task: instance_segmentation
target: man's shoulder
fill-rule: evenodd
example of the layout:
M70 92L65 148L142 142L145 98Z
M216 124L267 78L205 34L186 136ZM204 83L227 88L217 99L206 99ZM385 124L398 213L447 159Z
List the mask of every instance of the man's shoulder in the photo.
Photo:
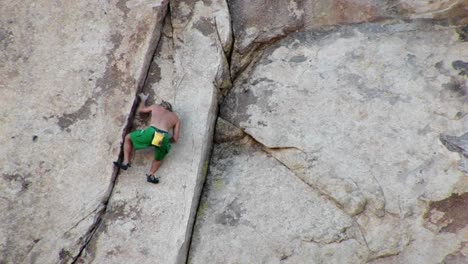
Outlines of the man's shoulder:
M171 113L171 114L176 121L179 122L180 120L178 115L176 114L178 113L172 112Z
M154 114L161 114L163 113L165 108L157 104L154 104L150 106L151 109Z

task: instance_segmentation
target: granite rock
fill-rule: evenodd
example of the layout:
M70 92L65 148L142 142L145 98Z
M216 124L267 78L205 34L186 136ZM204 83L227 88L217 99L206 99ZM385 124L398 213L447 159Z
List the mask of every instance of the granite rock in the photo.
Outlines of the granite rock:
M192 1L140 0L116 0L108 1L5 1L0 6L0 88L2 92L0 120L0 263L186 263L207 263L464 263L468 255L467 215L468 169L467 146L468 2L464 0L238 1L212 0ZM121 140L128 131L147 126L148 116L135 115L137 92L149 92L152 101L169 100L182 121L181 137L158 172L162 182L155 186L144 179L154 155L150 149L137 152L128 171L117 171L111 161L121 158ZM200 206L200 191L209 170ZM215 124L214 149L210 160ZM194 231L195 212L198 216Z
M171 2L171 11L166 20L160 43L153 59L143 91L151 94L151 101L157 102L162 99L170 102L181 121L181 132L179 141L172 145L171 153L167 156L156 174L160 179L160 183L156 185L146 182L145 174L149 171L154 155L152 149L136 151L130 169L120 173L108 206L103 222L80 260L87 263L185 263L196 210L208 166L208 156L211 150L212 136L221 92L218 86L221 76L227 76L220 72L229 67L222 67L225 62L225 45L230 45L217 29L216 15L219 15L223 0L209 4L199 1L190 2ZM137 116L133 129L145 126L148 119L143 116Z
M441 0L437 1L421 0L350 0L346 1L340 0L324 1L302 0L274 1L251 1L233 0L229 2L235 40L231 64L232 74L236 76L254 59L262 52L264 47L294 32L312 30L318 30L339 25L374 22L379 21L385 23L393 19L403 20L422 19L431 19L446 20L450 23L468 25L468 2L464 0Z
M337 207L334 202L312 189L297 177L285 166L263 150L262 146L247 136L245 138L215 145L209 174L199 209L188 263L323 263L332 259L339 260L348 259L359 263L367 258L365 243L357 225L352 218Z
M463 135L466 131L466 78L453 63L468 57L468 51L456 28L436 26L431 22L418 21L409 23L368 24L340 27L318 33L314 31L292 34L265 49L262 56L237 77L232 90L221 106L220 116L228 123L242 130L247 136L216 145L205 192L199 211L190 259L194 263L202 263L210 258L237 262L300 263L309 258L314 263L344 263L350 258L353 263L439 263L444 259L458 259L460 246L468 240L463 215L455 213L465 204L464 199L453 195L454 190L461 195L467 191L466 177L458 165L464 137L445 137L452 145L440 140L440 134ZM256 219L243 216L258 209L267 226L301 226L290 220L309 198L304 195L297 199L275 198L275 189L289 185L296 182L315 195L325 198L334 205L335 213L321 214L321 220L336 221L341 214L348 217L354 236L346 241L354 253L348 256L341 247L324 245L330 241L312 238L317 244L304 247L285 235L273 239L274 228L262 230L263 241L278 241L286 253L267 243L257 248L260 238L245 226L252 225L259 229ZM251 205L266 196L265 186L269 187L268 199L289 211L279 214L264 212L262 208L270 206L266 201ZM325 225L323 229L303 228L304 233L333 237L334 232ZM451 222L457 223L455 232L443 232ZM245 141L255 141L255 150L245 147ZM217 219L223 215L230 219L223 222ZM228 209L231 202L238 205L235 209ZM271 161L257 160L260 155ZM220 237L229 244L216 242ZM437 250L432 250L432 243L437 243ZM303 233L291 231L295 237ZM273 169L281 166L286 172ZM264 178L272 179L274 186ZM292 187L297 193L299 187Z
M3 1L0 10L0 85L2 110L0 116L0 190L0 263L69 263L77 256L89 237L89 230L99 218L104 209L115 175L112 160L117 159L120 151L120 141L136 91L141 85L158 38L163 15L168 1L95 1Z

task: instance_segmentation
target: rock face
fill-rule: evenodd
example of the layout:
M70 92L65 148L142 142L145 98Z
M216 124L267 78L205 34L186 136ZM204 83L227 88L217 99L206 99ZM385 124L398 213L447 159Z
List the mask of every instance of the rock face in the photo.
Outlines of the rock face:
M351 217L338 208L331 200L312 189L279 161L267 153L247 135L243 140L217 144L214 149L212 163L217 164L210 167L210 172L198 213L196 226L190 254L189 263L305 263L318 262L323 255L334 254L328 260L334 259L338 264L343 258L356 262L366 255L365 247L358 227Z
M312 31L291 35L265 50L262 57L240 76L221 107L221 117L244 132L256 142L253 147L236 138L216 145L194 235L190 263L205 263L212 259L216 262L239 263L324 263L365 263L374 259L378 263L386 263L392 255L394 263L438 263L458 250L468 240L466 224L460 209L465 203L464 195L451 198L452 192L467 192L466 177L460 170L460 155L449 151L464 153L466 135L459 138L446 136L439 140L439 134L462 135L466 130L466 80L455 62L468 57L468 48L454 28L443 28L426 22L383 24L370 24L343 27L318 34ZM230 137L221 127L217 137ZM428 214L427 206L434 209ZM437 242L437 248L430 247Z
M414 19L418 18L447 19L464 24L468 24L468 1L464 0L433 1L407 0L336 0L326 1L304 0L272 1L253 1L233 0L229 2L233 25L233 29L235 37L231 66L232 72L236 74L245 68L256 54L264 45L268 45L276 40L296 31L315 30L331 26L378 21L384 21L388 19Z
M143 263L181 263L185 261L198 200L206 171L218 101L224 88L229 86L230 80L225 52L229 51L231 34L226 3L221 1L208 6L201 2L173 4L172 16L166 19L166 28L148 78L146 76L151 59L163 29L163 21L169 6L169 1L119 1L105 6L80 3L68 6L52 5L39 6L32 3L18 3L3 7L25 21L2 16L2 43L6 64L2 69L2 88L5 92L2 102L8 111L2 113L2 177L0 183L3 191L0 203L2 210L1 220L0 263L117 263L137 261ZM120 138L133 124L131 111L135 96L142 88L156 97L170 101L183 122L180 142L172 148L172 153L161 169L162 184L155 186L147 183L144 177L149 168L153 155L149 150L137 153L130 171L117 175L111 163L119 157Z
M161 22L167 7L167 1L119 1L103 2L75 1L64 3L57 1L3 1L1 5L0 26L0 88L2 92L0 122L0 191L0 263L48 263L71 262L89 237L87 233L102 211L115 173L111 162L118 157L122 132L138 86L142 81L160 32Z
M120 174L109 204L109 208L102 224L80 260L84 263L185 263L195 214L208 165L208 155L211 148L212 135L218 107L219 87L224 80L221 79L225 58L221 33L217 33L215 13L220 17L218 4L206 5L201 2L189 3L171 3L171 10L180 10L169 15L166 20L163 36L153 60L144 90L152 94L154 99L163 99L172 103L174 109L182 121L181 133L179 142L173 145L171 152L157 173L161 178L161 183L157 185L147 184L145 175L149 170L154 155L152 150L136 152L131 169ZM144 125L144 119L139 119L136 124ZM226 64L223 69L228 69Z
M0 263L370 263L467 263L468 241L466 214L468 182L467 140L468 4L466 0L426 1L422 0L244 1L207 0L201 1L137 0L79 1L4 1L0 6L0 125ZM182 121L181 137L158 172L162 183L153 186L144 180L153 156L152 150L136 151L130 170L118 172L111 163L121 157L121 140L127 132L147 125L148 117L136 115L136 93L149 92L153 101L161 99L171 102ZM206 187L199 207L200 194L208 171ZM213 156L208 163L214 139Z

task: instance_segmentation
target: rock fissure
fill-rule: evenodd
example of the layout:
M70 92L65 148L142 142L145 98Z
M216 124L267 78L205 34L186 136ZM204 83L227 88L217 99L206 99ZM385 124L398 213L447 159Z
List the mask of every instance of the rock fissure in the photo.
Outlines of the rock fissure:
M345 211L342 205L333 197L325 192L321 191L317 186L311 184L304 180L304 178L300 176L294 168L290 168L285 162L272 155L271 151L272 149L264 145L253 137L247 133L246 132L246 136L256 144L261 147L259 148L269 156L273 158L277 161L283 166L290 171L299 179L304 183L315 191L323 196L328 200L332 202L336 207L348 215ZM281 147L277 148L274 149L278 150L285 149L296 149L298 148L292 147L279 148Z
M268 151L266 147L244 132L243 133L242 139L235 130L241 131L241 129L233 125L221 118L218 118L217 130L216 134L227 134L225 135L218 135L218 139L224 139L219 141L214 140L217 144L215 156L216 155L214 167L212 173L213 178L208 186L207 192L220 198L221 188L231 188L237 184L228 179L221 175L223 171L227 170L227 166L237 166L230 162L228 157L221 153L230 152L225 150L231 146L236 145L234 152L236 156L243 154L236 152L244 150L250 154L250 145L254 149L262 152L266 154L265 158L277 164L278 168L283 167L300 178L295 171L288 167L279 159L271 159L272 155ZM328 250L335 247L346 247L350 245L356 246L361 245L362 250L366 252L370 252L370 250L361 228L355 219L344 212L343 216L348 222L344 224L343 229L333 231L333 233L314 233L302 232L304 235L295 236L293 240L297 241L316 244L322 250ZM243 214L249 211L248 207L243 207L241 202L238 210L227 211L227 215L231 217L225 222L242 232L252 226L248 219L243 219ZM272 238L261 233L259 233L254 229L254 234L251 239L255 239L255 241L266 240L265 244L271 244L270 247L277 248L284 248L281 245L277 246ZM222 206L224 211L215 217L201 216L202 221L214 221L214 223L220 224L218 218L222 216L226 218L226 207ZM318 190L306 183L306 188L311 187L315 196L324 198L324 201L329 199ZM203 200L198 211L206 212L206 210L217 210L206 204ZM341 215L343 210L337 207L336 203L332 201L326 204L335 210ZM287 252L279 256L290 256L290 249L285 249ZM195 234L197 241L196 245L200 243L199 239L202 239L199 234ZM196 250L202 250L195 247L193 255L201 254ZM292 183L302 185L300 182L286 180L290 184ZM231 140L226 140L226 135L231 136ZM246 170L239 174L249 174ZM257 156L252 153L252 158ZM237 177L243 178L243 176L239 175ZM261 157L265 155L259 153ZM200 263L195 261L190 263ZM224 125L219 127L220 123ZM210 220L205 219L210 218Z
M400 251L393 253L389 253L381 255L374 257L369 258L369 261L372 261L379 260L392 257L400 255L401 251ZM371 251L371 253L372 253L376 254L375 253Z
M353 237L348 236L347 231L348 233L349 229L353 227L352 225L342 228L339 233L333 237L328 239L318 238L301 239L301 241L315 243L322 246L324 245L337 244L350 240L357 240Z
M363 231L361 226L356 219L357 215L352 215L348 213L344 209L343 205L331 195L325 192L320 190L317 186L310 184L297 174L297 172L291 169L283 162L272 155L271 156L286 168L291 171L294 175L311 188L315 191L320 194L328 200L332 202L336 207L337 208L352 219L354 226L358 228L356 229L358 230L362 240L364 243L366 247L369 252L372 252L367 241L367 239ZM340 243L346 240L353 239L348 237L348 238L330 242L324 244ZM262 150L266 152L264 153L271 154L267 151L265 151L262 147ZM261 145L260 143L256 142L256 143ZM311 242L316 242L314 241L308 241ZM253 137L252 140L254 140Z
M232 63L236 40L236 35L234 32L233 20L233 16L230 8L229 1L227 1L228 3L226 7L229 15L229 23L231 38L228 51L225 55L228 65L229 77L230 75L231 80L231 84L233 84L238 75L235 75L233 71L232 70ZM219 38L219 32L217 29L218 36ZM218 117L219 115L219 110L218 112Z
M89 213L76 222L76 223L65 232L64 232L65 234L69 232L75 228L82 222L86 219L91 215L97 211L98 211L101 206L100 204L98 207L97 207Z
M381 184L377 178L373 173L371 173L372 177L373 178L375 183L377 183L378 188L380 192L381 196L383 199L381 210L379 210L376 213L377 216L383 218L381 217L385 217L385 214L389 212L385 209L387 202L384 190ZM364 207L363 212L365 209Z
M255 137L251 134L247 132L244 128L239 127L232 123L228 121L224 120L226 122L240 130L246 135L263 148L270 150L271 153L271 151L288 150L296 150L304 154L306 154L306 152L300 148L295 146L268 146Z
M272 157L279 162L279 163L290 171L298 178L304 183L310 187L314 190L322 195L335 204L335 206L350 216L352 216L346 213L342 205L333 197L325 192L321 191L318 187L309 183L302 177L297 172L296 168L292 168L287 164L283 161L272 155L272 151L285 150L297 150L305 154L307 154L304 151L296 147L269 147L263 144L248 133L243 129L225 120L223 121L228 123L232 126L242 131L245 135L249 139L253 142L260 147L260 149L268 155Z
M101 204L101 208L97 214L97 215L94 222L88 229L88 230L85 235L81 237L82 243L82 244L77 255L73 257L71 262L72 264L77 263L82 254L98 229L102 222L102 218L103 218L107 208L107 205ZM62 263L65 263L67 259L65 259L67 258L63 259ZM110 196L107 198L110 199Z
M364 231L362 230L362 226L359 224L355 218L356 217L351 217L352 220L354 224L358 229L361 236L361 238L365 245L369 253L373 251L371 249L370 247L367 239L365 235L364 236Z
M215 89L217 89L219 96L218 101L218 105L221 105L227 95L230 91L233 85L233 79L231 71L230 72L232 55L234 49L235 37L232 27L232 18L229 14L230 19L230 26L231 42L226 43L226 47L222 42L217 23L215 15L214 22L214 26L216 33L216 41L223 50L222 54L224 57L227 68L226 72L221 65L218 65L216 72L216 77L212 82ZM192 226L190 229L191 231L190 239L188 242L188 249L185 260L185 263L189 263L190 256L192 244L192 238L194 237L196 221L193 221ZM214 148L212 146L207 155L207 163L203 166L207 167L203 168L205 176L204 178L205 180L202 184L202 194L205 187L206 176L208 172ZM226 87L222 78L223 77L217 77L224 75L222 73L227 73L229 79L229 83ZM203 205L200 201L202 196L201 194L197 203L197 208L195 212L198 212ZM218 107L217 112L214 118L215 120L219 120L220 107ZM185 74L184 74L179 84L183 81ZM221 79L221 83L215 80L219 78ZM213 136L213 144L216 141ZM227 6L228 12L229 13L229 6Z
M88 229L85 235L81 237L82 244L77 255L73 257L71 263L77 263L83 253L94 237L97 231L102 224L107 213L108 206L113 194L114 188L118 180L120 169L114 167L110 183L107 191L99 206L93 211L98 211L98 212L92 225ZM143 91L149 75L151 63L151 61L155 54L160 43L159 39L155 39L149 47L143 63L144 70L142 72L142 76L140 76L137 86L134 100L124 128L121 136L122 140L118 160L122 162L123 156L123 144L125 136L131 131L136 115L136 111L139 103L138 94ZM165 16L170 15L169 10L169 3ZM164 27L164 18L162 21Z

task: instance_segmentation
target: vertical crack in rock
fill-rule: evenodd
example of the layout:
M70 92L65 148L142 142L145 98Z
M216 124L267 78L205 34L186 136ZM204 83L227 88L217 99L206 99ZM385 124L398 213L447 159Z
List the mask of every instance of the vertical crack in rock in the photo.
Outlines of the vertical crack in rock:
M229 24L231 37L229 42L224 44L221 38L215 16L214 21L214 25L216 33L216 41L223 51L222 53L224 57L226 65L224 70L222 66L218 65L217 71L215 76L215 80L213 80L213 86L218 90L220 97L218 100L218 104L216 116L213 119L218 120L220 108L219 105L221 105L227 95L230 91L233 85L234 79L232 75L231 68L231 63L232 55L234 48L235 36L233 32L232 19L231 13L228 4L227 6L227 11L229 15L230 20ZM197 213L202 205L201 203L202 195L199 195L196 208L193 212L195 214L194 221L192 222L190 238L188 242L188 248L187 253L185 256L185 263L188 264L192 245L192 239L194 236ZM206 161L202 168L205 175L204 179L206 182L206 176L208 173L209 168L213 151L213 143L215 143L215 132L213 129L213 141L211 145L210 149L207 154ZM205 186L205 182L203 182L201 192L203 194ZM230 78L229 79L228 83L225 83L224 77ZM183 80L184 76L180 79L179 85Z
M230 9L229 1L228 0L227 6L227 10L229 14L230 22L231 42L229 44L229 48L227 53L225 53L228 65L229 74L231 79L231 83L233 84L235 79L239 76L237 74L236 76L232 70L232 64L236 40L236 36L234 33L233 18L232 13ZM232 87L234 85L231 85L231 89Z
M80 238L81 246L77 255L73 257L71 263L76 264L101 225L107 212L108 205L113 193L113 191L119 175L120 169L114 167L109 186L101 202L95 210L97 213L93 224L88 229L85 235ZM143 70L137 84L136 94L141 93L147 81L152 60L159 44L160 44L159 38L155 35L151 41L145 58L143 62ZM122 141L118 158L120 162L123 158L123 144L125 135L131 131L136 114L136 110L138 106L138 97L135 96L132 106L121 136ZM162 21L162 27L163 29L165 18L169 13L169 5ZM64 263L65 259L61 262Z
M232 42L226 44L227 47L225 48L220 36L216 20L216 16L214 19L214 24L217 40L218 45L223 49L222 55L223 53L225 65L223 65L218 65L215 79L213 82L214 87L217 89L221 98L218 98L218 104L222 103L222 99L226 96L232 86L232 78L230 72L230 57L227 55L231 52L232 48ZM227 69L222 69L223 66ZM233 36L232 31L231 32L231 36ZM219 114L219 109L218 112Z

